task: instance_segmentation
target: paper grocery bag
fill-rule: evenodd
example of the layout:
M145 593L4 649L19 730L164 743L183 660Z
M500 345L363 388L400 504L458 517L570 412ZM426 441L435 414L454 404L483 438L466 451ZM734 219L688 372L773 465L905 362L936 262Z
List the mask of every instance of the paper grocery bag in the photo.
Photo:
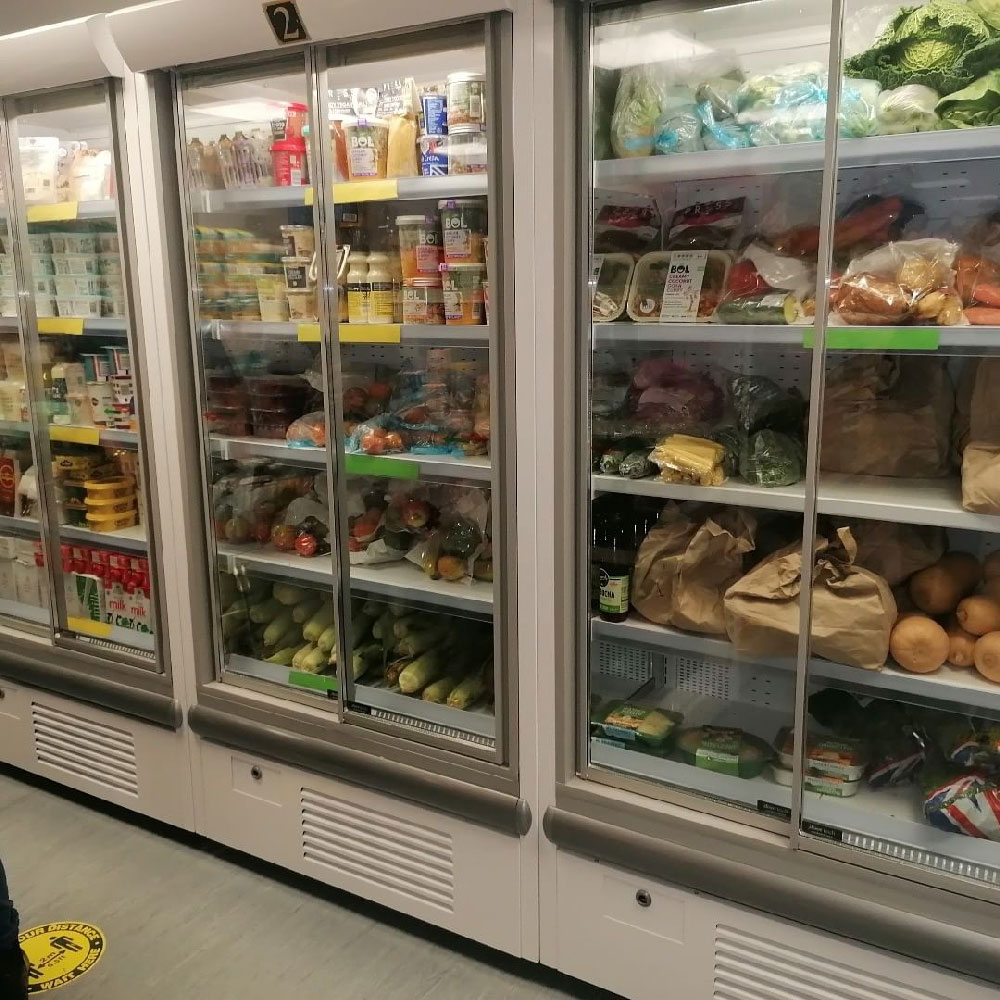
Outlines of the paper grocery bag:
M828 376L824 400L820 458L822 471L861 475L892 476L914 478L948 475L954 391L944 362L934 358L857 355L838 366Z
M811 653L831 660L868 669L880 669L888 654L889 635L896 616L896 606L887 582L876 574L853 564L857 549L849 528L840 528L834 543L817 537L813 591ZM801 587L801 545L797 543L775 552L728 589L724 602L727 633L738 653L745 655L795 656L800 625L799 602Z
M984 358L979 360L976 367L969 414L969 438L971 442L1000 444L1000 358Z
M932 525L914 525L872 520L852 519L840 525L849 528L857 547L856 565L869 570L886 580L890 587L894 587L915 573L937 562L947 549L947 537L943 527Z
M676 503L669 502L661 512L657 524L650 530L638 549L630 587L630 603L640 614L651 621L665 625L671 624L674 602L674 592L684 554L699 526L687 516Z
M743 509L723 509L710 517L699 527L682 557L678 578L674 590L674 606L671 622L675 627L708 634L725 634L724 596L727 589L742 576L744 555L753 549L756 520L750 512Z
M962 503L965 510L979 513L1000 514L1000 443L996 444L974 441L966 446L963 453L962 472Z

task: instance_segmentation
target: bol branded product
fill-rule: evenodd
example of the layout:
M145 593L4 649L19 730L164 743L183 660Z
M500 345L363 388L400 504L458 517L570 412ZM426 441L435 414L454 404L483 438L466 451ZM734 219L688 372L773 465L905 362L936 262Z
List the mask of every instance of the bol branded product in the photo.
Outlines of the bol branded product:
M403 280L421 277L437 277L443 255L441 234L438 219L431 215L405 215L395 218L399 236L400 266Z
M482 325L484 321L484 300L483 285L486 273L485 264L469 263L459 264L441 264L441 271L444 297L445 321L447 325Z
M348 171L351 180L381 179L386 177L389 127L385 120L370 118L359 118L355 123L346 125L345 129L348 151Z
M484 263L484 238L486 234L487 211L485 203L480 199L468 198L466 199L450 199L439 201L438 206L440 212L443 240L443 254L445 263Z

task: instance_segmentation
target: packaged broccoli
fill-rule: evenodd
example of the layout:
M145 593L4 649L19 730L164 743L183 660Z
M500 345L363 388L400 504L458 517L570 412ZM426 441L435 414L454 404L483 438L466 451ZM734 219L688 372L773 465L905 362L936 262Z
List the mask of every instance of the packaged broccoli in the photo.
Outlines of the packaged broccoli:
M801 434L806 411L806 402L797 390L787 391L765 376L749 375L736 375L729 380L728 391L730 402L736 414L738 426L749 433L764 429L778 430L795 435Z
M777 431L765 429L750 435L740 455L739 474L748 483L769 488L793 485L805 476L805 454L803 444L799 438Z

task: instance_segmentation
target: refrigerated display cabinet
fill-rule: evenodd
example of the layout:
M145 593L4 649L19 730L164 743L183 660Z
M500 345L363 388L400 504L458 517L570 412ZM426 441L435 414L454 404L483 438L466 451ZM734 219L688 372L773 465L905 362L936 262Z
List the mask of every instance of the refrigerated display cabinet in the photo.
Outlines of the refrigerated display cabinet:
M189 715L205 789L202 825L208 835L520 953L520 839L531 824L519 782L516 551L514 530L511 101L511 15L452 3L420 13L393 9L362 25L345 23L335 11L301 7L313 44L254 54L260 11L225 11L233 26L207 52L173 37L149 50L165 11L147 7L110 15L107 21L130 66L142 73L159 154L149 183L162 195L157 214L175 221L167 272L175 302L164 322L190 334L189 383L182 398L188 457L175 488L198 499L185 514L197 685ZM347 828L373 809L404 830L417 821L436 837L430 873L404 857L396 875L379 875L386 833L368 829L349 861L330 857ZM454 865L490 850L496 859L494 871L453 885ZM506 918L498 923L473 912L478 892L486 892ZM303 823L285 827L268 804L276 802Z
M187 758L167 639L156 470L148 458L161 432L147 364L156 344L147 338L138 292L146 265L140 247L146 232L133 219L139 199L130 179L128 88L111 48L98 55L103 20L92 18L0 39L4 59L2 132L3 254L0 258L2 350L2 534L0 671L12 726L4 728L4 759L180 825L191 825L191 789L175 782L168 793L159 788L165 766L185 768ZM56 69L50 60L60 52L67 58ZM48 71L36 65L41 53L48 59Z
M580 4L556 16L557 46L569 65L555 95L557 151L574 129L576 155L555 162L555 285L568 288L554 363L576 367L575 411L557 410L554 454L575 454L574 475L555 491L555 512L574 512L560 562L568 586L554 618L572 623L556 641L560 663L557 789L545 828L558 847L980 977L977 996L1000 980L995 934L1000 922L1000 756L993 568L1000 509L992 492L997 322L994 301L998 137L990 102L996 31L985 8L931 4L913 9L764 0L746 4ZM634 968L599 973L601 984L644 997ZM652 932L648 893L640 892L626 921ZM565 932L561 967L595 969ZM625 911L625 895L578 920ZM578 117L567 127L559 98L575 102Z

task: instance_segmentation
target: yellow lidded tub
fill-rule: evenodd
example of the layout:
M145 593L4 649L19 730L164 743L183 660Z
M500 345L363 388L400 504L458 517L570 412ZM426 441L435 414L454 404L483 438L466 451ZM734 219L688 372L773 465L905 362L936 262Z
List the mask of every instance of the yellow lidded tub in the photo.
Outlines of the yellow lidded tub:
M88 515L107 516L122 514L134 511L136 504L136 495L132 493L124 496L110 499L105 498L93 499L88 495L85 501Z
M132 510L127 513L104 515L88 512L86 516L87 525L91 530L99 532L111 532L136 525L136 511Z
M105 502L134 495L135 485L135 478L129 475L96 479L88 479L84 484L87 491L87 501Z

